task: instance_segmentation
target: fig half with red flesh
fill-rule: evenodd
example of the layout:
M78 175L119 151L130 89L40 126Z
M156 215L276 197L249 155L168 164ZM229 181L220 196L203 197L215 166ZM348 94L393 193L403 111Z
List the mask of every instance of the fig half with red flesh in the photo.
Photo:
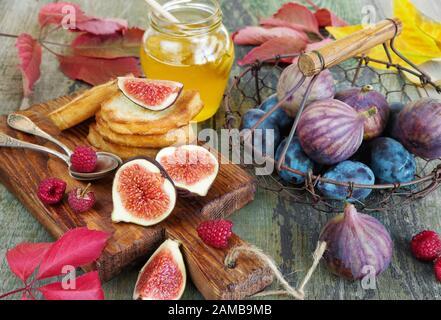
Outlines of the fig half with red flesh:
M133 298L136 300L179 300L184 292L186 284L186 271L184 261L177 241L170 240L166 240L156 251L147 262L140 272L135 288Z
M163 149L157 155L156 160L166 171L173 181L181 196L206 196L217 176L219 169L219 164L217 158L210 152L206 149L202 147L194 145L185 145L178 147L171 147Z
M114 179L112 191L113 203L112 221L117 222L124 222L137 224L143 226L151 226L159 223L168 217L175 207L177 195L173 182L171 180L159 165L152 161L144 159L135 159L123 165L117 172Z
M140 106L151 111L162 111L172 106L181 94L183 88L183 84L178 82L162 80L153 80L141 78L121 77L118 80L118 87L128 99Z

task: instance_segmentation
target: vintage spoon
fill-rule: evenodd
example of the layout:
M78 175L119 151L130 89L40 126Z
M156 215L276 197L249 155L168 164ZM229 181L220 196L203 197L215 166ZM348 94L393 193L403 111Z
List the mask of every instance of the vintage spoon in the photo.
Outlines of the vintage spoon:
M48 148L18 140L3 134L0 137L0 146L11 147L25 148L37 151L49 153L61 159L66 162L69 168L69 172L72 177L78 180L83 180L87 181L92 180L97 180L103 178L117 169L123 162L119 157L113 154L104 152L97 152L98 162L96 171L92 173L82 173L76 172L71 168L70 157L73 152L64 144L48 134L41 129L27 117L19 114L12 114L8 116L7 122L10 127L23 132L43 138L59 146L67 154L63 154Z

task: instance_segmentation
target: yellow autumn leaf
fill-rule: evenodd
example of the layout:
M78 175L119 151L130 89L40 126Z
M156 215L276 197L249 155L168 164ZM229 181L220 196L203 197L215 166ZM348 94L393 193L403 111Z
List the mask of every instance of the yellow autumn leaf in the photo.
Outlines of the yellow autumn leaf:
M408 0L394 0L394 16L400 19L403 23L403 31L399 37L395 40L395 47L407 58L415 64L419 65L434 59L441 57L441 49L433 37L441 35L441 24L434 22L427 24L427 18L423 17L412 3ZM358 25L353 26L339 27L327 27L327 30L337 39L343 38L354 32L361 30L364 26ZM387 62L387 56L382 46L377 46L368 52L369 57ZM392 58L394 63L398 63L407 67L407 63L393 53ZM381 69L387 69L385 65L379 64L371 64L375 67Z

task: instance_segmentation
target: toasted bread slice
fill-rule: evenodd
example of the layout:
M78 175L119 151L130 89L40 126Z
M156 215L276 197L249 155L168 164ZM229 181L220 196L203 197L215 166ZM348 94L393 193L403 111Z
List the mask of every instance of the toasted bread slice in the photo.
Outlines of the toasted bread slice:
M80 95L69 103L58 109L50 113L48 116L57 127L61 130L69 129L94 116L96 112L100 109L103 102L119 92L119 90L115 80L99 86L94 87Z
M112 131L122 134L128 134L151 135L166 134L168 131L188 125L193 118L203 109L203 103L198 92L192 90L186 91L184 90L174 105L167 109L162 111L151 111L141 107L131 101L120 92L116 94L102 105L101 111L101 115Z
M96 128L96 124L91 124L89 127L89 134L87 138L90 143L97 149L101 151L112 153L117 155L123 159L127 159L135 157L143 156L144 157L155 158L160 149L140 148L128 147L108 142L99 134Z
M111 130L106 121L102 119L99 111L96 116L96 128L98 132L106 141L117 144L130 147L151 148L161 148L168 147L172 145L177 145L188 144L194 141L197 138L193 129L191 124L177 129L172 130L165 134L159 135L126 135L117 133Z

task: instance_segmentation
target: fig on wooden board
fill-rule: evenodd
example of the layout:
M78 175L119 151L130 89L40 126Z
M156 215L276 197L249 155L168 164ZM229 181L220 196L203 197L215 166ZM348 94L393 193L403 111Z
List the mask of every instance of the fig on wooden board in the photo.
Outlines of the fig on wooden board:
M363 141L364 129L364 120L376 114L376 107L363 112L358 112L353 108L343 102L333 99L328 99L314 102L306 108L300 119L297 131L298 137L304 151L311 159L320 164L329 165L333 165L348 159L355 154L360 147Z
M170 107L175 103L181 93L183 88L183 84L178 82L162 80L151 80L143 78L121 77L118 80L118 86L125 96L138 105L152 111L161 111Z
M121 222L134 223L143 226L151 226L159 223L168 217L174 209L176 203L177 193L173 183L160 165L151 160L143 159L135 159L123 165L117 172L114 179L112 191L113 204L112 221L117 222Z
M204 148L196 145L185 145L178 147L170 147L162 149L157 155L156 160L164 169L172 180L179 192L180 196L206 196L217 176L219 169L219 164L217 159L211 152Z
M179 300L182 296L184 292L186 284L186 271L184 261L179 248L180 244L176 241L172 240L166 240L156 251L147 262L140 272L138 277L133 296L134 300Z
M306 106L315 101L333 98L335 94L335 86L333 77L331 72L326 69L321 72L312 88L309 96L306 102ZM284 99L289 92L299 83L303 75L296 64L292 64L283 71L278 83L277 90L277 95L279 100ZM305 95L309 80L307 79L298 89L294 94L290 96L286 102L282 106L287 113L292 117L295 118L299 110L302 100Z
M361 88L352 88L339 92L335 95L335 99L342 101L352 107L358 112L367 111L373 107L377 107L377 114L369 118L365 118L364 127L364 140L370 140L379 136L383 133L387 125L390 113L390 108L385 96L379 92L374 90L374 89L370 84Z
M441 157L441 101L433 98L426 98L407 104L400 114L398 120L400 139L404 146L415 155L428 160L433 160Z

